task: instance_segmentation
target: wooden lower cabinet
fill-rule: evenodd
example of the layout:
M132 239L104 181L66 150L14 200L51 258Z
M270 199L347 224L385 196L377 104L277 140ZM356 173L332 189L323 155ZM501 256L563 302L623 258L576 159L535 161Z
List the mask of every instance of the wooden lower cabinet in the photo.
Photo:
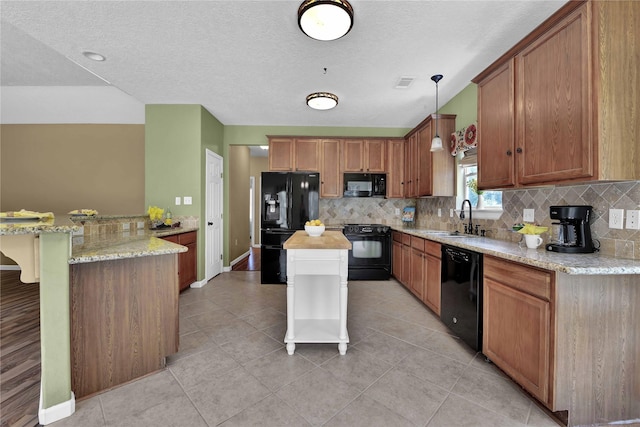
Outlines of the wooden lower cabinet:
M555 285L553 272L486 256L484 262L483 353L529 392L544 403L550 404L550 383L552 375L552 341L553 337L552 324L553 308L552 289Z
M393 260L393 276L436 314L440 316L440 302L441 294L440 290L441 260L441 244L406 233L394 231L393 236L392 254Z
M71 386L76 398L81 398L130 381L165 367L165 357L177 352L179 340L177 268L177 254L167 254L87 263L73 264L70 269L71 349Z
M441 245L436 242L426 240L425 245L425 267L426 271L425 278L423 298L423 302L436 314L440 317L441 297Z
M179 290L182 291L188 287L197 280L197 231L193 231L174 235L162 237L165 240L182 245L188 248L188 252L179 253L178 262Z

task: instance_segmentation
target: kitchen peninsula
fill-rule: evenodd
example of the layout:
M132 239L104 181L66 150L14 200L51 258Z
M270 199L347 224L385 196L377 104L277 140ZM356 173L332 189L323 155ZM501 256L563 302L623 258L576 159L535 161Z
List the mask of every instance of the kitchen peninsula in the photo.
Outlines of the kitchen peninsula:
M15 257L12 248L16 246L31 247L33 256L26 261L19 257L15 258L23 270L34 270L31 282L40 282L41 374L41 391L39 417L40 424L46 425L73 414L76 399L125 382L164 367L164 357L177 351L178 343L178 310L177 261L178 253L186 251L185 247L155 237L145 232L131 235L127 233L92 237L77 236L72 241L72 234L80 231L82 227L70 220L68 214L59 214L45 222L32 220L4 222L0 225L0 239L3 253L10 257Z
M348 291L347 286L348 264L348 251L353 247L340 231L326 231L320 236L310 236L304 231L296 231L293 236L284 243L284 248L287 252L287 330L284 341L289 355L293 355L296 343L337 343L340 355L346 354L349 339L346 324Z

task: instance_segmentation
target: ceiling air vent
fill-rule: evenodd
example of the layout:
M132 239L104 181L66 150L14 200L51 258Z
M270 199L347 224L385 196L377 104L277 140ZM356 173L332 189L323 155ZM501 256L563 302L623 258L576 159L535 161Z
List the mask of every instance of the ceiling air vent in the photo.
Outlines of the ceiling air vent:
M395 87L397 89L407 89L412 84L415 79L415 77L402 76L398 81Z

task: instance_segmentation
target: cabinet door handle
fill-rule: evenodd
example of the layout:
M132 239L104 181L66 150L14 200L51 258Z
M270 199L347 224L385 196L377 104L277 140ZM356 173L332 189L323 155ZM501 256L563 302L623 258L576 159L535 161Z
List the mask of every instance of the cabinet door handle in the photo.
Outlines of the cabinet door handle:
M214 225L213 224L213 222L208 222L207 224L210 226Z
M506 153L507 156L511 156L512 155L512 151L511 150L507 150Z
M522 153L523 151L521 147L518 147L516 150L517 153Z

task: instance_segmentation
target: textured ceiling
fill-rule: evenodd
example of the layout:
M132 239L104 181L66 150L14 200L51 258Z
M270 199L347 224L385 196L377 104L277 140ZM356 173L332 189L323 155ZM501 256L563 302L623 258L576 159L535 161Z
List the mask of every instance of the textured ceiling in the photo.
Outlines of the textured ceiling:
M566 1L398 1L350 0L356 14L352 31L341 39L324 43L308 38L298 29L296 13L301 0L214 1L0 1L1 29L1 86L84 86L113 85L144 104L201 104L225 125L345 126L350 127L412 127L435 110L435 84L429 79L432 74L443 74L444 78L439 84L440 106L469 84L471 79L564 4ZM305 96L314 91L328 91L337 94L341 102L334 110L314 111L305 105ZM107 57L106 62L92 62L81 55L86 50L98 52ZM403 76L416 77L409 89L395 89L396 82Z

